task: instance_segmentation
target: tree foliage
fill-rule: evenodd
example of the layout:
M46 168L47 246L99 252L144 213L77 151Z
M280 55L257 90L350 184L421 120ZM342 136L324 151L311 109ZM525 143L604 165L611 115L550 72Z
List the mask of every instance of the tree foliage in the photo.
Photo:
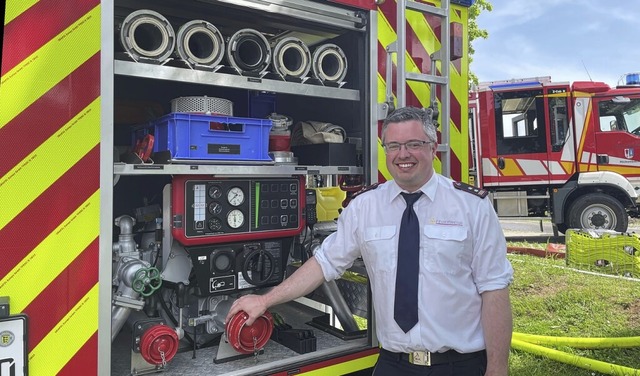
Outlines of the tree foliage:
M479 28L477 21L477 17L484 11L492 11L492 4L487 0L476 0L473 5L469 8L468 25L468 46L469 56L468 60L470 65L473 60L473 55L475 51L473 47L473 41L479 38L487 39L489 35L487 30ZM469 71L469 79L470 83L478 84L478 77L471 71Z

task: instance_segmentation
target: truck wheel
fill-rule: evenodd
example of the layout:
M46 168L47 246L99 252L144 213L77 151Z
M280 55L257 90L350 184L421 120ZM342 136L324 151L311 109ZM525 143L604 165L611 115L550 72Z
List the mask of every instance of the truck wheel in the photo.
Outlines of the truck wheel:
M623 232L627 230L628 224L628 217L624 207L618 200L608 195L600 193L592 193L578 198L572 204L567 215L569 228L600 229L613 230L619 232Z

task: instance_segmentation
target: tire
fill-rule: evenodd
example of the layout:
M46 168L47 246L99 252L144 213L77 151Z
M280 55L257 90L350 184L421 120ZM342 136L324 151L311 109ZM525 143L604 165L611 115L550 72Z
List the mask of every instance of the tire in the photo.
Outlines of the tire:
M613 230L619 232L625 232L628 227L628 216L622 204L616 199L611 196L600 193L592 193L577 198L572 204L567 214L567 223L569 228Z

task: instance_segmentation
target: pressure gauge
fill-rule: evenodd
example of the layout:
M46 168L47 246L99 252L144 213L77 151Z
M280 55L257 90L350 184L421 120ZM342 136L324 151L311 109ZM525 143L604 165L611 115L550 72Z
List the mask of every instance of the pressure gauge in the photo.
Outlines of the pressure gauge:
M234 229L236 229L240 227L244 224L244 215L240 210L236 209L234 209L229 212L227 216L227 222L230 227Z
M208 189L208 193L210 197L216 199L221 197L222 195L222 188L218 185L211 185Z
M233 187L228 191L227 198L228 202L233 206L237 206L241 205L244 201L245 200L244 193L240 187Z
M222 221L218 218L212 218L208 220L208 225L210 230L213 231L220 231L222 228Z
M212 202L208 205L208 209L210 213L216 215L221 213L222 209L222 205L218 202Z

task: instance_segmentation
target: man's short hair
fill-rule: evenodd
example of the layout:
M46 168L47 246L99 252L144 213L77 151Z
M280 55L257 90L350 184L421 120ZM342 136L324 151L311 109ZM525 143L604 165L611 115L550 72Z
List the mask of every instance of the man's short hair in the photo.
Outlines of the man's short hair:
M415 107L401 107L390 113L384 121L381 132L383 141L384 142L385 133L389 123L398 123L415 120L421 123L426 134L430 141L437 142L437 133L436 128L429 114L424 109Z

